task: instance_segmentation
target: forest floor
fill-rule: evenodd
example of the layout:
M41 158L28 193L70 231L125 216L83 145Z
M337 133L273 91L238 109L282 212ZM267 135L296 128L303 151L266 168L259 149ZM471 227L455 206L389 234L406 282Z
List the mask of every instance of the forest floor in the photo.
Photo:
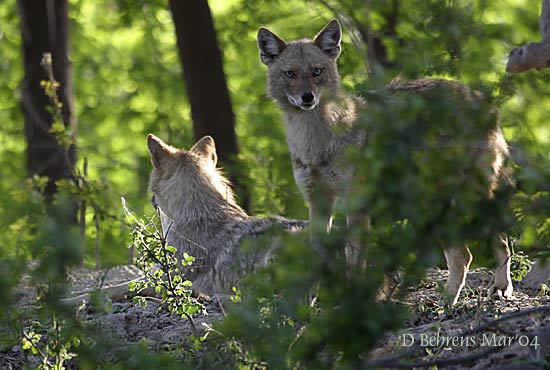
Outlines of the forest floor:
M440 304L439 291L447 276L447 270L432 269L417 287L408 292L405 304L410 305L413 313L400 333L388 333L365 361L365 368L395 368L502 369L544 369L542 363L550 361L550 310L525 314L526 310L538 310L542 307L550 306L550 295L540 295L540 280L548 279L550 269L548 265L520 283L516 283L513 296L507 300L490 298L483 295L492 280L492 273L484 269L471 270L467 277L467 284L457 305L450 309ZM84 305L78 315L83 322L99 326L122 347L127 343L145 342L149 348L156 350L174 348L193 333L193 328L188 320L172 316L154 300L143 307L135 304L126 296L128 282L142 277L142 273L134 266L122 266L102 271L79 269L70 272L70 304L89 302L91 293L99 287L109 292L112 302L109 310L102 312L96 310L89 304ZM194 319L194 325L199 335L204 334L211 323L224 318L223 298L215 297L204 301L207 315L197 315ZM18 368L23 364L36 364L37 358L22 350L20 344L0 350L0 368ZM22 307L32 304L35 295L27 290L21 290L18 297ZM492 322L499 319L498 325Z
M424 280L408 294L405 303L409 305L413 313L399 333L388 333L380 345L370 353L368 364L394 368L494 369L546 369L542 363L550 361L550 297L547 292L541 295L540 286L544 283L548 284L550 275L550 266L542 267L538 265L520 282L513 283L515 290L511 298L505 299L485 296L492 281L492 272L482 268L473 270L468 273L466 283L458 303L450 309L441 304L440 291L448 276L448 270L431 269Z

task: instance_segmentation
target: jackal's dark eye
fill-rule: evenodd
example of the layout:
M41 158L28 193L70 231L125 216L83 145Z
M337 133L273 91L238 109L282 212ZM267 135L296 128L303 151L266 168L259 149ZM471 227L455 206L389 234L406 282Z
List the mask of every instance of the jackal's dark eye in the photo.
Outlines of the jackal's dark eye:
M290 70L286 71L284 71L284 75L289 78L294 78L295 76L295 75L294 71Z
M312 72L312 76L316 77L321 75L321 74L323 70L324 69L318 68L314 68Z

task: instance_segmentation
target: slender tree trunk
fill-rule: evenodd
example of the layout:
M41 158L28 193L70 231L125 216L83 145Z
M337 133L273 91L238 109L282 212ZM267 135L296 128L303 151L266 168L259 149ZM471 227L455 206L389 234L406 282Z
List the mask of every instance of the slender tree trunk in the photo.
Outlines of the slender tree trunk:
M68 58L68 42L67 15L68 5L67 0L17 0L21 18L21 29L23 44L25 74L22 86L22 108L24 115L25 133L27 144L27 170L29 175L47 176L50 180L45 190L46 199L51 200L56 191L55 180L72 177L76 157L74 145L66 149L56 141L56 137L49 132L53 122L52 103L45 94L41 85L41 81L49 79L48 72L40 65L44 53L52 52L53 72L55 78L61 85L58 93L61 104L61 114L64 125L69 128L74 125L72 102L72 91L71 70Z
M247 199L243 186L237 180L236 156L239 150L235 130L235 119L223 69L221 53L217 43L215 29L207 0L170 0L169 2L176 32L177 42L184 80L191 109L195 140L199 139L206 135L210 135L214 138L219 159L229 169L229 176L243 199Z

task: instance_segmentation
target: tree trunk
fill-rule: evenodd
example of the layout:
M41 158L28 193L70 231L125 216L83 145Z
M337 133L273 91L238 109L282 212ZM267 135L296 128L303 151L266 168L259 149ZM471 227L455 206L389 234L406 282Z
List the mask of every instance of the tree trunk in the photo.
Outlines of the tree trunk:
M68 57L67 0L17 0L21 18L21 29L23 44L25 74L22 86L22 108L24 115L25 133L27 144L27 170L29 175L47 176L49 180L44 194L47 200L51 200L56 192L55 180L72 177L76 158L74 144L67 148L58 143L54 134L50 133L53 120L51 99L45 94L40 81L49 80L48 72L41 65L43 54L50 51L52 55L53 73L60 86L58 93L61 105L61 118L65 126L70 129L74 126L72 95L71 69Z
M246 198L246 193L237 180L237 164L238 145L235 130L235 119L223 69L221 53L218 47L214 25L207 0L170 0L169 2L176 32L177 42L184 80L191 109L195 140L199 139L206 135L212 136L215 141L218 156L221 162L228 167L230 177L242 198Z

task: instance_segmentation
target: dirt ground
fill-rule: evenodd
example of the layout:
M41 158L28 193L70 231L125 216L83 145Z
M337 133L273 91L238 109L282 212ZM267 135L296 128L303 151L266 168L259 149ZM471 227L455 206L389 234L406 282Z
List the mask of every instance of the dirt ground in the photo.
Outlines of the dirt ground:
M411 319L407 321L404 329L398 333L389 333L380 346L371 352L369 359L372 365L384 365L382 359L394 357L393 361L386 362L386 365L401 365L395 368L426 368L469 369L546 369L542 363L550 361L550 295L540 295L540 291L533 288L532 280L526 279L526 284L516 283L513 296L509 299L487 297L486 292L492 280L492 272L485 269L478 269L470 271L459 303L451 309L440 304L439 291L449 275L446 270L433 269L429 271L423 282L408 295L406 301L414 312ZM514 319L504 319L500 325L492 325L491 322L525 310L536 310L544 306L546 311L525 315L519 315ZM427 365L415 367L414 364Z
M542 363L550 361L550 311L520 316L496 326L487 323L520 311L550 306L550 296L539 294L532 284L516 283L513 297L507 300L485 297L484 294L492 278L491 272L483 269L477 269L470 272L459 303L451 309L440 304L439 288L445 282L448 272L444 270L432 269L418 287L408 292L406 301L414 313L400 333L388 333L377 348L372 351L365 363L365 368L383 367L408 368L489 369L544 369ZM83 269L73 270L70 275L71 288L67 300L71 304L84 304L79 316L82 321L96 324L121 344L145 341L149 348L158 350L169 348L192 334L192 327L188 320L175 317L159 307L158 302L152 301L145 307L133 304L126 294L128 282L142 278L142 273L135 266L120 266L109 270L97 271ZM194 319L198 334L204 333L207 325L223 318L223 298L204 301L207 315L197 315ZM37 361L29 357L19 344L0 352L0 369L18 368L21 363ZM95 311L89 303L89 293L99 288L107 292L112 298L112 308L107 312ZM22 306L32 303L34 297L31 292L22 290L18 297ZM481 325L488 325L484 330L477 330ZM457 359L465 361L456 363Z

